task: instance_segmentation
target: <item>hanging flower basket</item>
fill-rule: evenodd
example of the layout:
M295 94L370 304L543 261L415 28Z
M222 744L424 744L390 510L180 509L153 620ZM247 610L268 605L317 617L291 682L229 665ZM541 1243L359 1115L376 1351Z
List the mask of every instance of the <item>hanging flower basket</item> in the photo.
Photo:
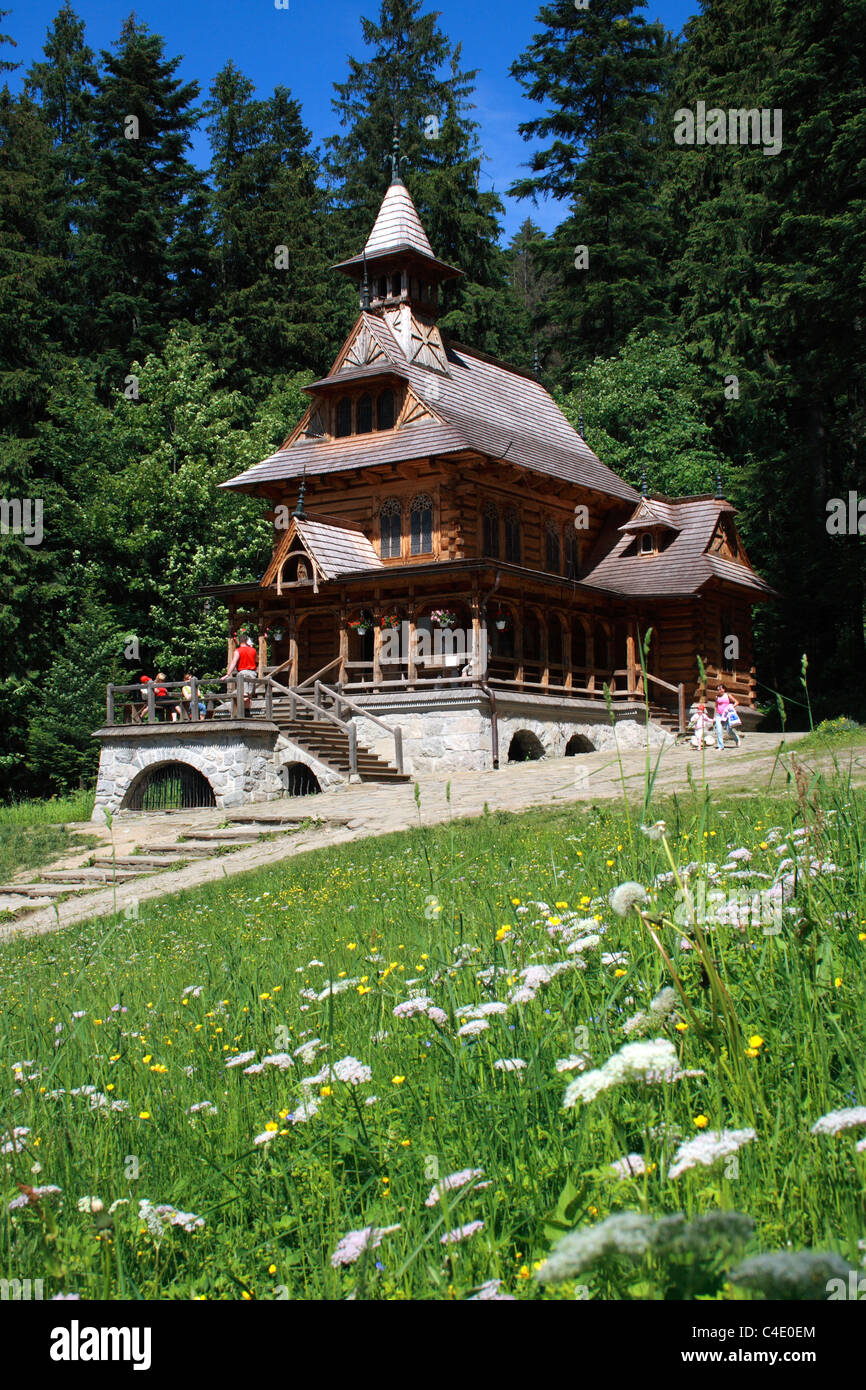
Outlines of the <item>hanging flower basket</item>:
M356 632L360 635L366 634L373 626L373 620L369 613L362 611L358 619L351 620L348 625L350 629Z
M269 635L274 642L278 643L282 641L284 636L284 629L280 626L276 626L269 630Z
M449 629L455 627L457 622L457 616L453 611L444 609L431 610L430 618L432 622L445 629Z
M488 610L488 618L493 621L496 629L501 632L511 630L511 619L509 613L497 605L491 605Z
M398 629L400 625L400 618L398 614L389 614L381 616L380 625L382 629Z

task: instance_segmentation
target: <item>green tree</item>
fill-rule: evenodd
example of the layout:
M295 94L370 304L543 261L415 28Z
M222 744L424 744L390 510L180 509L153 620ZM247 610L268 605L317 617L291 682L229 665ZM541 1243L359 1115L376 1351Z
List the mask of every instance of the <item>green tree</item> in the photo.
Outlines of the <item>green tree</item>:
M582 392L557 393L558 403L576 429L582 412L586 440L606 464L635 487L640 487L644 474L650 491L671 496L695 495L715 491L717 472L729 466L714 444L712 423L701 414L702 383L700 370L680 345L663 340L659 335L639 336L634 332L616 358L596 358L581 376Z
M210 298L209 252L205 230L206 201L202 176L185 155L199 114L192 105L199 91L196 83L182 84L174 75L181 59L165 59L163 39L131 17L125 22L114 52L106 51L92 108L96 151L86 182L79 256L88 310L84 349L97 360L101 385L108 388L124 382L131 361L160 346L172 321L196 318Z
M463 71L460 44L453 45L437 24L437 14L421 14L422 0L382 0L378 23L362 17L363 41L372 51L363 62L350 57L348 81L336 85L335 111L347 133L328 138L326 167L333 182L334 205L338 215L343 255L357 254L367 238L388 183L395 126L399 134L402 173L437 256L463 270L467 279L446 286L442 326L460 336L467 332L480 333L494 351L502 333L489 319L496 310L495 297L484 291L502 291L506 267L496 249L502 205L496 193L481 190L482 154L471 110L476 71Z
M208 328L213 353L227 382L261 398L274 374L311 368L324 373L340 346L354 298L349 286L334 284L327 267L337 258L324 213L324 196L317 183L318 164L310 148L310 133L302 123L300 106L282 86L267 100L255 100L253 84L230 62L215 78L206 110L212 153L212 224L216 293Z
M511 69L531 101L544 105L544 112L519 126L524 139L548 142L533 152L527 176L516 180L510 191L514 196L568 200L571 211L549 242L541 246L541 259L556 284L548 302L554 337L563 361L616 351L632 328L652 329L665 322L663 256L667 228L658 203L660 167L657 126L673 45L660 23L648 24L637 12L645 0L595 0L587 9L577 9L571 0L554 0L540 9L538 19L543 27Z

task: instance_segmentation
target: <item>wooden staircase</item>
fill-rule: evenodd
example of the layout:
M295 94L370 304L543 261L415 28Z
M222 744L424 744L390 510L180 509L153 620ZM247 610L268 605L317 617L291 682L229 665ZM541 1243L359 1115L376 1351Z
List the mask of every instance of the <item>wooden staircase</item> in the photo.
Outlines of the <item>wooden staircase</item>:
M679 731L679 723L677 715L669 709L652 701L649 704L649 712L652 722L660 726L676 738Z
M272 721L277 724L284 736L336 771L348 776L351 770L348 732L327 721L317 719L307 711L296 711L295 718L291 716L288 699L280 701L274 699L272 709ZM400 783L410 781L409 776L361 745L357 745L357 772L362 782Z
M279 727L284 736L343 776L357 776L361 782L398 783L408 782L410 778L403 770L401 729L390 726L343 695L341 691L322 683L318 678L336 663L332 663L300 686L284 686L271 674L265 679L265 695L261 713ZM394 765L358 744L353 715L359 715L380 727L394 740Z

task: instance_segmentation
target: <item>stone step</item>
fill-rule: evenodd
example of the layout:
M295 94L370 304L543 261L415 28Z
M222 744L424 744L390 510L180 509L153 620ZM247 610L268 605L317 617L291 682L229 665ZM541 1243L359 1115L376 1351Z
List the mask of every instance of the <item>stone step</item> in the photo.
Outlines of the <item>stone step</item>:
M142 871L174 866L177 862L177 857L167 854L155 855L117 855L116 865ZM94 866L102 868L111 867L112 860L103 856L94 856L93 861Z
M48 882L75 882L100 884L114 880L115 874L109 861L102 865L96 865L76 869L58 870L47 870L41 871L41 880ZM136 871L126 868L118 868L116 874L116 881L122 882L137 876Z
M214 854L217 850L223 847L233 849L247 848L258 840L240 839L230 841L216 841L203 838L192 838L176 845L177 861L191 858L200 859ZM159 847L158 853L169 852L169 846Z
M0 896L0 914L5 913L16 915L46 907L50 904L50 900L47 896L35 897L6 897Z
M94 883L72 883L68 882L60 883L31 882L29 883L0 885L0 895L11 895L23 897L42 897L49 898L61 896L67 894L77 894L97 889L101 885Z
M214 845L195 841L190 841L183 844L175 843L150 845L143 847L145 855L136 857L154 856L160 858L170 858L170 862L175 865L186 860L206 857L213 852Z
M202 841L233 844L252 843L259 839L262 832L256 829L247 830L238 826L233 829L219 828L198 830L187 832L182 832L178 837L178 845L182 846L189 841Z

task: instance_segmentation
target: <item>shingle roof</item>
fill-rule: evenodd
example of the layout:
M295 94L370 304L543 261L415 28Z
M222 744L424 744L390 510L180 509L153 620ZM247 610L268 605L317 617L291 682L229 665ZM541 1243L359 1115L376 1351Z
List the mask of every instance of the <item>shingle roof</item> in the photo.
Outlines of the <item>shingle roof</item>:
M448 375L411 364L384 319L369 311L360 316L392 365L408 378L413 391L439 421L418 421L395 429L337 440L310 440L301 436L289 448L284 448L221 486L246 490L299 476L304 470L310 477L378 464L473 450L623 500L637 501L639 494L599 460L537 381L461 346L447 348Z
M409 248L434 259L434 253L408 190L401 181L389 187L381 205L377 218L364 249L364 254L371 257L385 251Z
M658 555L624 554L634 543L633 534L621 531L611 519L602 532L582 580L585 584L617 594L645 597L669 597L694 593L715 577L771 597L774 591L755 572L747 562L741 563L706 554L720 515L735 511L729 502L714 498L697 498L663 502L654 498L651 507L678 532Z
M328 519L311 516L301 518L293 516L289 525L280 537L261 581L262 588L274 584L297 536L325 578L330 579L357 572L384 568L373 546L361 530L340 525Z

